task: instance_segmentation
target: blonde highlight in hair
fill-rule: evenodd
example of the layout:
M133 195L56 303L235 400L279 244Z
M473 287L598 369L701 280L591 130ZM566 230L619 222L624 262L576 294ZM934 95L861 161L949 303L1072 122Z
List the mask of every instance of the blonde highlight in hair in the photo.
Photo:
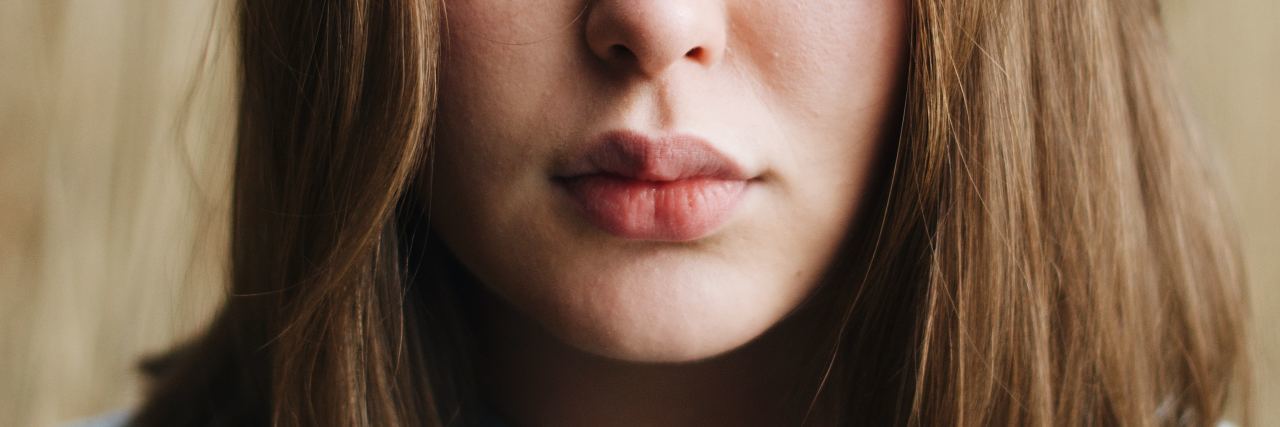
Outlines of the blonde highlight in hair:
M1244 375L1244 276L1225 202L1171 82L1156 0L912 0L900 135L888 148L881 185L871 195L844 262L832 266L817 314L831 326L827 340L815 344L814 377L796 407L797 425L1208 425L1222 418L1229 389ZM439 281L452 267L420 223L430 196L430 144L445 11L443 3L429 0L333 0L311 3L248 1L239 4L242 83L235 185L231 296L208 333L153 363L154 391L136 420L141 425L454 425L474 422L478 409L468 361L469 333L459 291Z

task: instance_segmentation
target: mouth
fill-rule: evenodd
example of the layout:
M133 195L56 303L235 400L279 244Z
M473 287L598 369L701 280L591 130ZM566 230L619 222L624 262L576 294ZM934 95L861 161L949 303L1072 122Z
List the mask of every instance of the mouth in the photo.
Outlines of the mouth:
M578 212L596 227L612 235L629 240L690 241L707 237L723 226L730 218L753 180L741 166L700 138L684 135L654 138L630 131L612 131L604 134L578 154L563 172L552 177L556 184L565 189L578 208Z

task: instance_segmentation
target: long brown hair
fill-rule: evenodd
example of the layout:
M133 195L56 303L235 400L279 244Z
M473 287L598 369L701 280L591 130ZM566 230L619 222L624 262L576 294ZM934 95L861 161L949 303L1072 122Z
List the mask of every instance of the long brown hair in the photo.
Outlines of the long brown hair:
M880 186L871 192L845 261L832 266L817 313L831 326L826 340L816 344L814 376L796 424L1019 425L1207 425L1222 417L1229 389L1245 390L1243 274L1224 199L1172 86L1157 0L910 0L909 51L899 138L889 144ZM427 234L432 126L445 9L435 0L354 0L302 2L240 1L238 14L241 81L233 214L231 295L207 333L148 365L154 376L151 394L135 421L143 425L442 425L471 422L476 403L467 360L468 334L459 292L439 279L451 269L447 253Z

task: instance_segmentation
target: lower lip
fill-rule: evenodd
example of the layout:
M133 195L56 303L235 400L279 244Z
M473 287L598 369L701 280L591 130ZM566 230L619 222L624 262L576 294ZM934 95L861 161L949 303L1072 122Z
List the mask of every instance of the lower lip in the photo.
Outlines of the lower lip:
M564 179L559 181L577 203L589 221L602 230L622 238L639 240L688 241L700 239L711 234L727 221L743 196L748 182L743 180L729 180L709 178L693 178L674 181L645 181L610 175L597 174Z

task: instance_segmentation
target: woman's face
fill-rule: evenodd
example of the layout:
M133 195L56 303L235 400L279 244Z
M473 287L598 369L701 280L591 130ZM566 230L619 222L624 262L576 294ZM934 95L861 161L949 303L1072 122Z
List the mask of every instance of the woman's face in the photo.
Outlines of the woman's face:
M447 3L447 38L442 70L434 178L433 226L462 263L489 289L570 346L606 357L645 362L695 361L730 351L756 338L796 308L816 287L851 226L860 196L866 189L874 154L890 133L903 72L905 9L904 0L455 0Z

